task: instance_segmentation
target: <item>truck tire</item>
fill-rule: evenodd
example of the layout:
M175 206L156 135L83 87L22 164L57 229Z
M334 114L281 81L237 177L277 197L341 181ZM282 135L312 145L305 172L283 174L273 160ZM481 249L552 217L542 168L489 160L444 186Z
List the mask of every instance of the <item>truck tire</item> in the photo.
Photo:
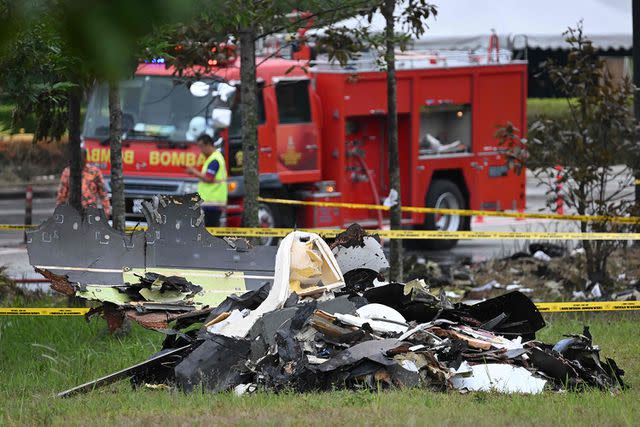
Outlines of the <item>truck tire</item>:
M467 208L464 196L457 185L453 182L445 179L435 179L430 186L426 198L426 206L438 208L463 209ZM424 229L429 230L461 231L469 228L468 222L470 217L455 215L447 215L429 214L425 216ZM426 240L423 246L429 249L448 249L452 248L457 244L457 240L445 239L447 240Z
M295 222L292 217L293 213L292 209L289 206L264 203L260 203L258 207L259 226L266 228L290 228L294 226ZM265 245L277 245L280 239L276 237L266 237L260 239L260 244Z
M258 221L259 227L266 228L276 228L276 216L274 206L270 204L260 203L258 207ZM265 237L259 239L259 244L268 246L271 245L276 245L279 239L275 237Z

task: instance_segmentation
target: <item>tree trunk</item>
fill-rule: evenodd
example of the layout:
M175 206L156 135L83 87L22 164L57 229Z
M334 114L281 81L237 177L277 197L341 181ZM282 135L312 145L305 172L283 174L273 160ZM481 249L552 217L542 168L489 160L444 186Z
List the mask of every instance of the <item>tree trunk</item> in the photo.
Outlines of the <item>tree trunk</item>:
M82 88L78 86L70 90L68 98L68 120L69 140L68 144L70 168L69 195L69 204L79 212L83 213L82 198L82 174L83 164L81 154L81 126L80 122L81 112ZM72 296L67 297L67 306L74 307L84 306L84 300L78 297Z
M112 212L113 228L120 231L124 232L125 228L125 205L122 156L121 123L122 113L120 104L119 89L119 82L109 82L109 116L110 120L109 127L111 174L110 180Z
M242 141L244 185L245 192L244 199L243 223L244 227L259 227L258 214L259 178L257 124L257 107L256 96L257 92L255 52L255 28L241 28L240 33L241 81Z
M632 0L632 7L633 42L632 47L633 69L633 83L635 87L640 89L640 2L636 0ZM640 172L639 165L634 165L635 187L635 215L640 214ZM640 124L640 96L637 88L634 93L634 113L637 125Z
M80 85L70 90L68 99L69 121L68 125L69 133L69 141L68 146L70 163L69 204L79 212L83 212L82 201L82 172L83 166L81 156L81 127L80 122L81 110L82 90Z
M391 207L390 217L391 223L391 229L401 229L401 192L399 158L397 104L397 93L395 64L394 21L393 14L395 6L395 0L386 0L382 10L386 21L385 35L386 41L385 61L387 69L387 95L388 99L387 128L387 137L389 149L389 176L390 190L397 192L398 203ZM390 242L390 281L401 282L403 274L402 240L393 238Z

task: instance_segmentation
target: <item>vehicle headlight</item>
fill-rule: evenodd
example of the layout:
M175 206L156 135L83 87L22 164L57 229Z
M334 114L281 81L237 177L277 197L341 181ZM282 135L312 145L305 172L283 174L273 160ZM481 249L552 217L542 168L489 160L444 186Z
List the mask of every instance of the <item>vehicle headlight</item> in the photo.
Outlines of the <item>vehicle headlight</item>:
M183 190L184 194L187 194L196 193L198 189L198 183L196 182L188 182L183 184Z

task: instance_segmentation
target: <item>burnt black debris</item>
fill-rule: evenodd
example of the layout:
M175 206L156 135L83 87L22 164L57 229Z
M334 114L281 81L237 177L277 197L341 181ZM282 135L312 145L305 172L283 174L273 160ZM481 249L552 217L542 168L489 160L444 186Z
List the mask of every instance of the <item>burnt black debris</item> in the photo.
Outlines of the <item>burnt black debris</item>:
M323 391L339 388L376 390L403 387L419 387L441 391L452 389L491 390L502 392L537 393L545 389L577 391L593 387L608 390L623 389L623 372L612 359L600 360L600 352L587 328L580 334L569 335L554 345L535 340L535 333L545 325L541 315L525 294L514 292L473 305L457 304L450 306L437 297L428 298L426 291L399 296L396 290L404 286L396 284L371 289L365 295L389 295L386 307L370 301L358 308L345 296L323 300L309 300L265 313L253 326L245 338L208 332L224 313L258 307L267 297L267 286L227 300L203 316L182 317L169 329L162 351L147 361L109 376L64 392L59 396L67 396L92 389L129 376L134 384L164 384L186 392L205 390L213 392L259 390ZM420 317L415 315L421 306L425 311ZM477 367L486 366L489 376Z
M371 237L380 242L379 236L374 234L369 234L363 227L356 223L349 226L344 232L338 234L330 245L332 249L339 247L365 247L365 237Z
M552 258L557 257L561 257L567 254L566 248L560 245L547 242L537 242L529 244L529 251L531 255L534 255L538 252L542 252Z

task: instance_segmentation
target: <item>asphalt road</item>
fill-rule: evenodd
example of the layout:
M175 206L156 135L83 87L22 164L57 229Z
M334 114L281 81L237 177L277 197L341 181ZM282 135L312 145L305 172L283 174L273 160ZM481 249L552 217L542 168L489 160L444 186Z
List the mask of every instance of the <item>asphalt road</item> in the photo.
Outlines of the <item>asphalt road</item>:
M491 258L505 256L520 250L525 250L529 242L519 241L485 240L460 241L454 249L446 251L411 251L414 253L441 262L450 262L460 258L470 258L474 261L480 261ZM473 219L472 230L484 231L578 231L576 223L568 221L537 220L533 219L517 220L510 218L485 217L481 223L477 217ZM17 231L0 230L0 266L7 266L9 274L13 277L34 277L22 240L22 233ZM0 200L0 224L18 224L24 222L24 200ZM537 179L529 173L527 179L527 211L536 212L545 207L545 194ZM53 211L55 202L53 198L34 199L33 214L33 223L38 224L47 218ZM629 189L629 197L632 197L633 188ZM570 246L574 242L567 242Z

